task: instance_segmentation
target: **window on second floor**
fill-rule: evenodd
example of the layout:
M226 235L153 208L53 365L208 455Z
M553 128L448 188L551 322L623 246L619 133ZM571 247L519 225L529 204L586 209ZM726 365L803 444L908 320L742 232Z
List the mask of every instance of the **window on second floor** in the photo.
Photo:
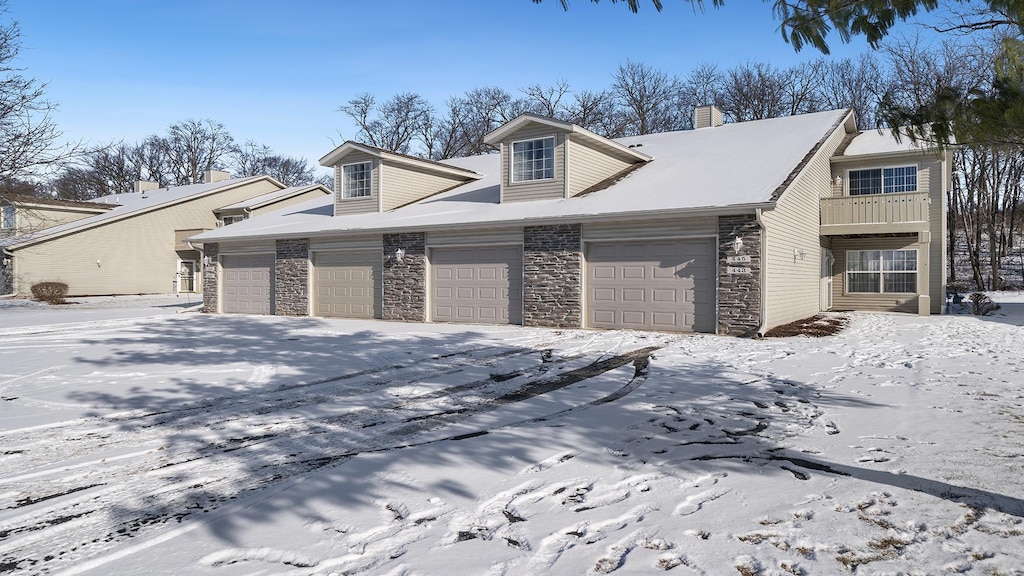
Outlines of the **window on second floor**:
M554 178L555 136L543 138L513 142L511 160L511 182L526 182Z
M224 216L222 219L224 225L229 225L238 222L240 222L246 219L245 215L236 215L234 216Z
M848 177L849 183L849 195L860 195L890 193L911 192L917 192L917 166L900 166L902 167L881 168L849 171Z
M342 198L348 198L367 197L371 195L371 188L372 162L362 162L342 166L341 182L342 190Z
M846 251L846 260L847 292L852 293L916 293L918 276L918 254L916 249L906 249L902 250L872 250Z
M5 229L11 229L15 228L15 210L13 205L7 205L2 207L2 214L0 214L0 228Z

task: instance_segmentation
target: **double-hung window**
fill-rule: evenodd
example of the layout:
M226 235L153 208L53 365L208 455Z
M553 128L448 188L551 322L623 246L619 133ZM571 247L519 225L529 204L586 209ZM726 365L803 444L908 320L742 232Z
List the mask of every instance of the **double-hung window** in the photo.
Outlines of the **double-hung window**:
M900 167L882 168L858 170L851 170L848 175L849 185L849 196L860 195L908 192L917 192L917 168L913 166L902 166Z
M348 198L367 197L371 195L371 188L372 162L363 162L351 164L343 165L341 170L342 190L342 198Z
M2 214L0 214L0 228L5 229L11 229L15 228L15 210L13 205L6 205L2 207Z
M874 250L846 251L847 293L917 293L918 253L916 249L904 249L902 250Z
M512 165L511 169L512 175L511 181L515 183L549 179L554 179L555 136L551 136L537 139L512 142Z

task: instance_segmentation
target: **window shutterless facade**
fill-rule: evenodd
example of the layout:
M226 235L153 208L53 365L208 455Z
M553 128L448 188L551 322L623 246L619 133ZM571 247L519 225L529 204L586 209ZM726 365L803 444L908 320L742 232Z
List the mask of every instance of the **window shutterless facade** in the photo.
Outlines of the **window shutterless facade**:
M555 136L548 136L543 138L512 142L511 167L511 182L515 183L549 179L554 179L555 145Z
M905 249L903 250L867 250L846 252L846 287L848 293L917 293L918 253L916 249Z
M917 192L917 166L901 166L899 167L881 168L858 170L852 170L848 171L849 196L889 193Z
M15 210L13 205L7 205L2 207L2 214L0 214L0 228L5 229L13 229L15 226Z
M371 181L373 162L362 162L360 163L349 164L341 166L342 194L342 198L348 198L367 197L371 195Z
M223 220L224 225L228 225L245 220L247 218L243 215L237 215L235 216L224 216L222 220Z

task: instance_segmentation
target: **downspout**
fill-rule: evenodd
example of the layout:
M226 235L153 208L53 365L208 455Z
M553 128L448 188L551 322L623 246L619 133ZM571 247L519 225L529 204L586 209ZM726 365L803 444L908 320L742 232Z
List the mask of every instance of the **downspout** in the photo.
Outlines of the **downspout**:
M763 212L761 208L755 208L755 218L761 230L761 240L760 247L761 251L760 266L760 312L761 320L756 335L759 338L763 338L767 330L766 301L766 275L767 267L766 263L767 245L767 232L763 218Z
M0 294L0 298L12 296L16 295L17 292L14 288L14 278L15 276L13 268L14 257L13 253L9 252L6 247L0 250L0 258L10 258L11 263L9 272L11 277L11 286L12 292L7 294Z

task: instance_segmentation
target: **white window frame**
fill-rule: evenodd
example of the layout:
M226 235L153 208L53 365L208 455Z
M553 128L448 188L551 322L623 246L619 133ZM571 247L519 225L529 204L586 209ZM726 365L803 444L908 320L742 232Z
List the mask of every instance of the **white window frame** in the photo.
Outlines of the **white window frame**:
M556 151L558 143L555 135L549 135L540 137L518 140L510 142L509 147L509 182L514 184L519 183L531 183L554 180L555 176L555 165ZM525 143L546 141L551 140L550 176L535 177L516 179L516 145ZM535 174L539 171L535 168L530 171ZM544 172L548 171L546 165L542 170ZM533 159L532 162L537 162L537 159Z
M6 205L1 207L0 208L0 229L12 229L16 228L16 214L14 205Z
M852 295L887 294L917 294L921 283L920 270L920 251L915 248L898 248L900 249L848 250L845 253L844 288L846 293ZM913 274L915 291L886 291L886 274ZM877 274L878 291L855 291L850 288L851 274ZM866 252L878 252L878 258L874 263L873 269L863 270L850 270L851 263L856 260L850 256ZM895 258L895 253L908 253L913 252L915 256L910 260ZM895 264L913 262L914 270L901 269ZM886 259L886 253L890 253L890 258ZM857 256L856 261L860 262L861 258Z
M373 161L363 161L346 164L343 164L340 168L340 180L341 196L343 199L358 198L367 198L372 197ZM346 167L367 166L365 182L365 193L354 194L349 190L345 173Z
M849 169L846 172L846 192L847 196L860 196L881 194L904 193L913 193L919 191L919 165L895 165L893 166L879 166ZM871 192L854 194L852 191L852 179L851 174L857 172L866 172L875 170L879 171L880 185L879 192ZM913 190L886 190L888 184L893 180L900 178L901 176L894 174L885 175L887 171L896 171L898 170L908 170L914 175L914 186ZM892 187L900 186L893 182Z
M222 217L223 224L226 226L235 223L243 221L248 218L244 215L230 215Z

